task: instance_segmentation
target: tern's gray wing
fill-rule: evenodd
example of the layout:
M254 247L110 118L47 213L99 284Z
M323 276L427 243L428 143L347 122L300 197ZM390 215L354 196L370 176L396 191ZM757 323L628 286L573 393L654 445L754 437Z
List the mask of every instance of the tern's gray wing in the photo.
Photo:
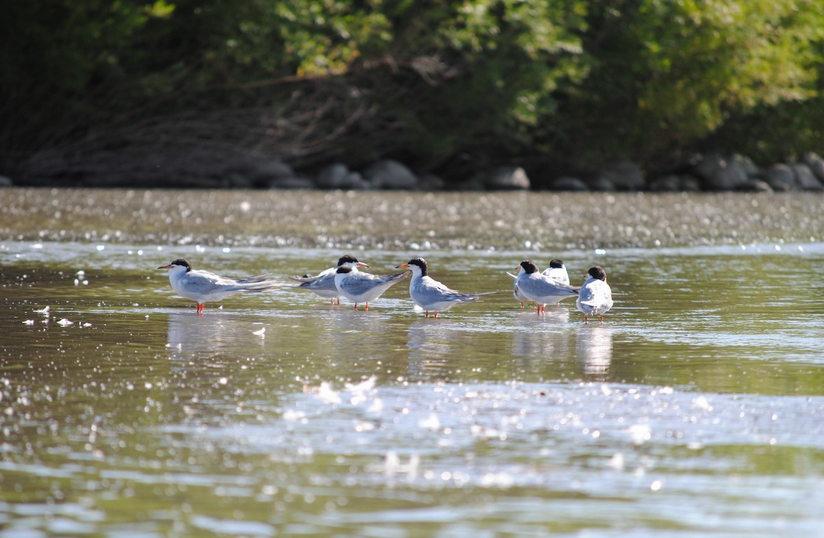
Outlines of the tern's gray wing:
M239 284L256 283L268 281L271 279L271 275L267 275L263 274L265 275L260 275L242 278L234 281ZM229 280L231 279L226 279Z
M376 275L369 273L358 273L348 278L344 279L341 283L342 292L343 291L353 296L360 296L376 288L383 287L387 287L399 281L409 275L408 271L392 275L382 276Z
M528 278L519 280L519 289L522 293L531 298L539 298L549 296L571 296L578 295L578 290L570 286L552 280L547 277L541 278Z
M313 291L322 290L336 291L335 281L335 277L334 273L323 275L324 276L319 275L315 277L289 277L301 283L297 286L293 286L296 288L303 289L308 289Z
M334 268L329 268L321 272L317 275L313 276L306 275L302 277L293 276L288 278L303 283L309 283L329 278L331 277L332 284L334 287L334 278L337 267L332 267Z

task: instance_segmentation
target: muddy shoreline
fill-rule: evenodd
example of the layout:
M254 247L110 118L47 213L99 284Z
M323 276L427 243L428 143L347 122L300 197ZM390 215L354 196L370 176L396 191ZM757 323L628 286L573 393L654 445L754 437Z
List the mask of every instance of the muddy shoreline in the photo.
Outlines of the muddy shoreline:
M0 240L107 242L138 244L188 244L306 248L385 249L389 250L490 249L536 250L745 244L757 242L802 243L821 241L824 229L823 195L810 193L757 194L753 193L651 193L449 192L384 192L216 190L127 190L10 188L0 191L0 201L4 209L0 218Z

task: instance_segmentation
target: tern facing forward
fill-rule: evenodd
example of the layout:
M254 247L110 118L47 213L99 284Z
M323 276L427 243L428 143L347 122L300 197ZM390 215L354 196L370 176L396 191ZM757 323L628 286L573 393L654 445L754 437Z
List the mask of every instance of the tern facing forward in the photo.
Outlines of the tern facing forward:
M354 257L350 255L344 255L338 261L336 266L325 270L315 276L291 277L290 278L302 284L293 287L296 289L303 289L310 290L320 297L329 298L333 306L336 299L339 306L340 302L340 293L335 284L335 276L337 268L344 265L351 266L356 273L358 267L369 267L368 264L360 262Z
M585 317L585 324L588 320L588 316L600 315L600 322L603 322L603 314L612 309L613 303L610 286L606 283L606 272L601 266L595 266L589 269L586 279L580 290L580 294L576 302L577 309L583 313Z
M220 276L211 272L199 270L193 270L187 259L179 258L166 265L158 267L158 269L167 269L171 286L178 295L197 302L197 315L203 315L204 303L208 301L218 301L241 292L259 292L273 289L281 286L282 284L268 280L266 276L257 276L236 280Z
M390 287L406 277L409 273L405 272L384 276L380 276L368 273L362 273L347 265L343 265L336 268L335 284L339 293L354 303L354 309L357 309L358 303L365 303L365 309L369 311L369 303L377 299Z
M409 291L414 303L425 311L425 316L428 317L431 310L436 319L439 311L445 311L458 304L474 302L480 297L495 292L490 292L478 294L463 294L451 289L428 276L427 262L422 258L415 258L404 264L400 264L397 268L411 269L412 275Z
M515 283L520 293L528 299L537 303L539 312L545 312L546 308L546 304L557 304L562 300L570 297L574 297L578 295L578 289L554 280L545 274L539 273L536 265L531 260L524 260L518 267L523 270L519 272Z
M557 282L564 284L569 285L569 277L565 266L562 260L558 259L552 259L548 268L541 273ZM518 271L516 274L506 273L515 280L513 288L513 295L521 304L522 309L525 302L531 301L519 290L518 277L523 269L519 264ZM536 304L533 301L533 306Z

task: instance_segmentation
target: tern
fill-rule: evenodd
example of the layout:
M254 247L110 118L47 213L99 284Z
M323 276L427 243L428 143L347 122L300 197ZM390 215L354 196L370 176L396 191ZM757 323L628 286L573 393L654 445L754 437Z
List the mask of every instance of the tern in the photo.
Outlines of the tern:
M515 283L520 294L539 305L538 309L539 313L546 311L546 304L557 304L563 299L578 296L578 289L554 280L546 275L539 272L537 267L531 260L523 260L519 266L519 271Z
M550 261L549 267L541 273L560 283L569 285L570 281L567 270L562 260L558 259L554 259Z
M369 303L377 299L393 285L408 276L408 271L391 275L381 276L368 273L363 273L345 264L338 267L335 274L335 284L339 293L354 303L354 307L356 311L358 303L365 303L365 309L369 311Z
M439 312L446 311L458 304L468 303L477 301L479 297L496 292L489 292L478 294L464 294L452 289L428 276L428 269L427 262L422 258L415 258L396 267L412 270L409 292L414 303L425 311L425 317L429 316L430 310L436 319Z
M204 303L218 301L240 292L259 292L273 289L281 286L281 284L270 280L265 276L257 276L236 280L224 277L207 271L193 270L190 263L185 259L179 258L166 265L158 267L158 269L167 269L171 286L178 295L197 302L197 315L203 315Z
M600 321L603 322L603 314L612 309L613 303L610 286L606 283L606 272L601 266L594 266L588 271L586 280L580 289L580 293L576 303L576 308L584 314L586 324L589 316L600 315Z
M294 289L303 289L310 290L320 297L329 298L333 306L336 299L339 306L340 302L340 293L335 284L335 276L337 268L344 265L351 266L356 273L358 267L369 267L368 264L360 262L354 257L350 255L344 255L338 261L336 266L325 270L315 276L291 277L290 278L301 283L299 286L293 286Z
M562 260L558 259L552 259L548 268L543 271L542 274L560 283L569 285L569 277L565 266ZM521 307L524 308L524 303L530 301L520 290L518 284L518 276L523 269L520 265L518 268L518 273L514 274L507 272L508 275L515 279L513 290L513 296L521 303Z

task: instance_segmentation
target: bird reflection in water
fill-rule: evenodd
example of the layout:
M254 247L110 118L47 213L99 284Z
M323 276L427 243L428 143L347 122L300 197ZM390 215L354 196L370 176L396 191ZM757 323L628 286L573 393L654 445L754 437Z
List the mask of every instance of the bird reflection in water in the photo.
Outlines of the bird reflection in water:
M585 376L601 381L606 380L608 375L613 353L613 336L611 327L600 325L589 325L580 327L577 334L576 352Z
M409 359L409 375L416 374L428 376L442 374L448 365L450 355L456 354L458 332L449 319L438 320L438 323L431 323L431 320L424 318L412 322L408 329L407 346L410 350Z
M518 357L544 358L561 357L567 357L571 356L570 333L565 328L570 318L570 312L568 308L548 308L545 316L539 317L530 311L518 311L514 313L516 317L512 339L512 355Z
M187 312L176 312L169 315L167 339L167 346L171 355L178 358L205 360L217 359L228 354L255 352L265 341L265 331L260 331L263 325L250 323L245 320L226 315L197 317Z

